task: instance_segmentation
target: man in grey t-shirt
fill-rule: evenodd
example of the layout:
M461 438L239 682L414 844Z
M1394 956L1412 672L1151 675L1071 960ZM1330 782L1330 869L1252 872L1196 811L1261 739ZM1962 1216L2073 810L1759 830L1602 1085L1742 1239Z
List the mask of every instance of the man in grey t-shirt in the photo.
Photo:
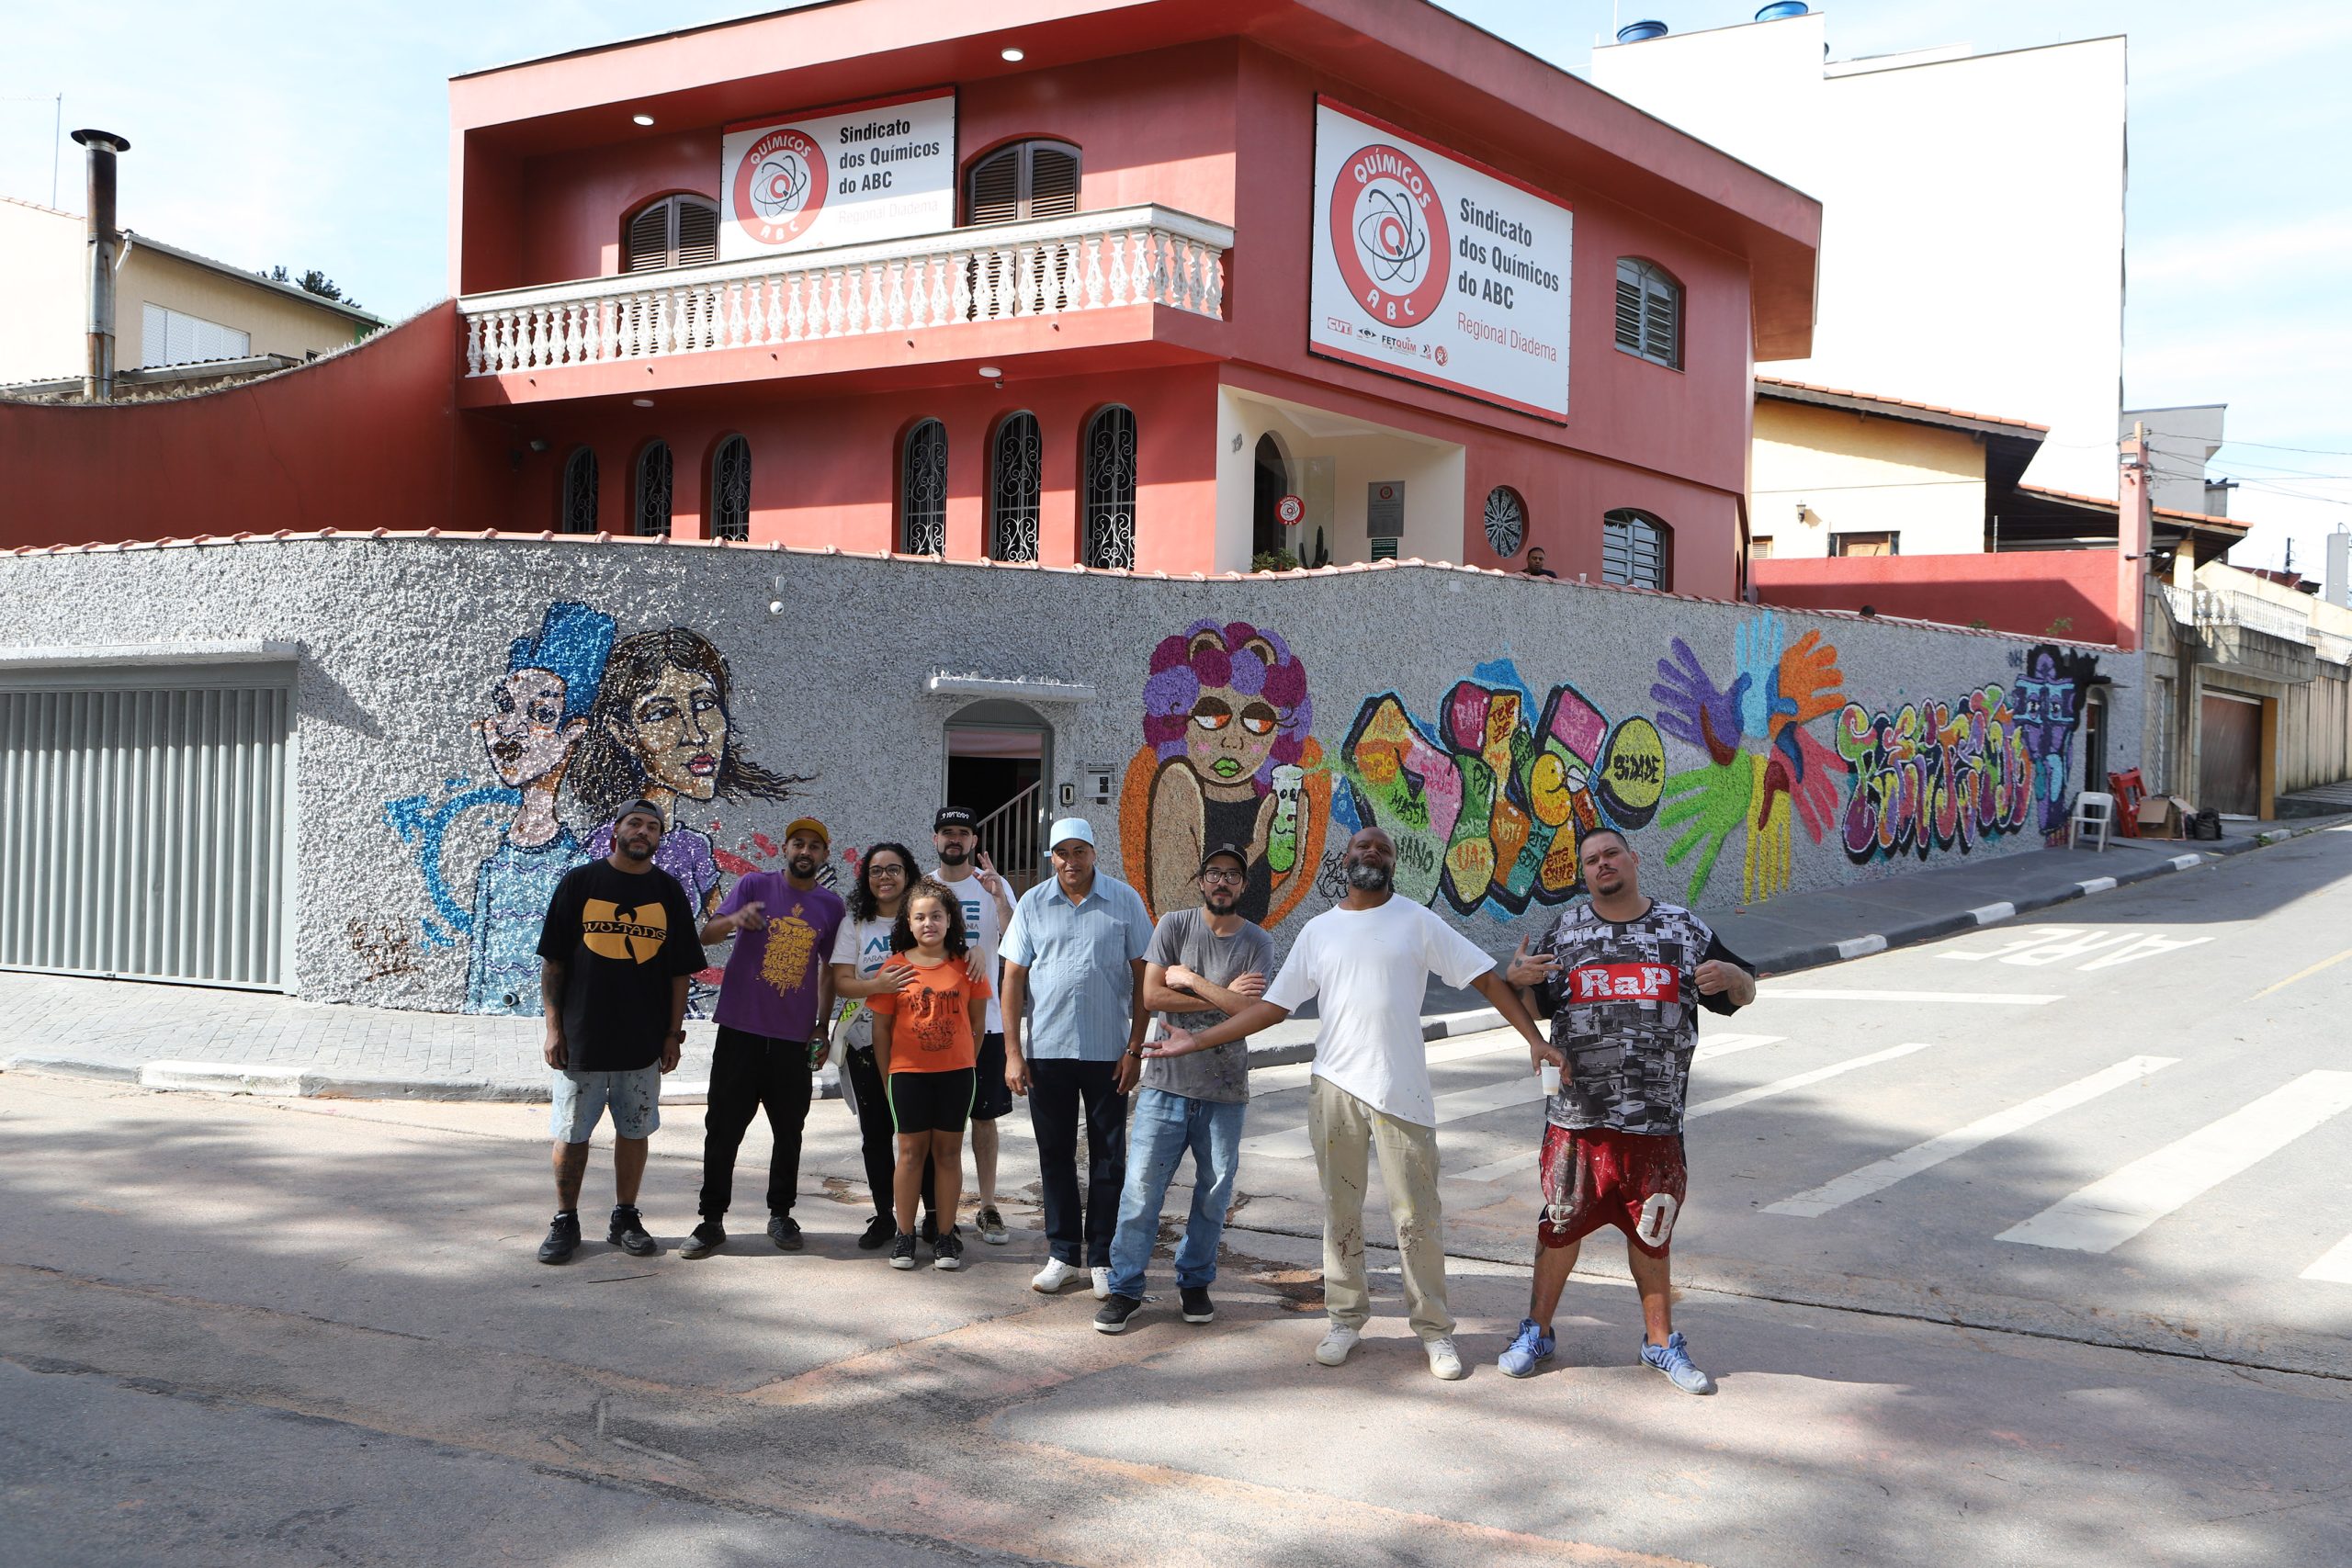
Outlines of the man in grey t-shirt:
M1129 1132L1126 1174L1111 1254L1110 1295L1096 1314L1095 1328L1112 1335L1123 1331L1141 1305L1145 1278L1167 1189L1187 1150L1194 1163L1193 1198L1175 1266L1184 1322L1205 1325L1216 1315L1208 1292L1237 1169L1240 1136L1249 1098L1247 1040L1243 1037L1222 1046L1176 1056L1145 1059ZM1181 1028L1205 1030L1260 998L1273 966L1273 944L1267 932L1238 913L1250 866L1245 851L1227 842L1208 850L1198 873L1204 905L1160 916L1145 955L1144 1003Z

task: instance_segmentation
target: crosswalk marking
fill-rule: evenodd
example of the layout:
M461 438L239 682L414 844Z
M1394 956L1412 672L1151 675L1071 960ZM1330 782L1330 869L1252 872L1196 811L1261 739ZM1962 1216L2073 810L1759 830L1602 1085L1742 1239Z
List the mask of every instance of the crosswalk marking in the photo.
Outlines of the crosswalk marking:
M1452 1179L1480 1182L1487 1182L1510 1178L1535 1178L1541 1145L1532 1144L1526 1148L1503 1159L1458 1173L1444 1171L1441 1164L1441 1175Z
M2103 1254L2352 1105L2352 1071L2313 1071L2195 1132L2081 1189L1998 1235L1996 1239L2061 1249Z
M1908 1043L1744 1089L1690 1107L1685 1113L1685 1122L1723 1111L1732 1111L1759 1100L1814 1085L1843 1074L1930 1048L1932 1043Z
M1433 1102L1437 1125L1544 1100L1542 1079L1532 1072L1473 1089L1438 1096ZM1284 1158L1308 1158L1314 1152L1306 1127L1301 1126L1242 1140L1241 1155Z
M2177 1062L2177 1058L2137 1055L2069 1085L1925 1141L1825 1184L1764 1208L1763 1213L1814 1217L1881 1190L1922 1171L2094 1099L2125 1084L2136 1082Z
M1846 989L1783 987L1769 985L1758 988L1759 1000L1866 1001L1871 1002L1902 1001L1942 1004L2034 1006L2049 1004L2064 998L2055 994L1931 991L1886 989Z
M2347 1236L2301 1272L2301 1279L2328 1282L2352 1284L2352 1236Z
M1512 1050L1526 1053L1526 1043L1513 1031L1500 1031L1431 1043L1426 1054L1427 1062L1433 1066ZM1313 1066L1309 1061L1255 1070L1249 1076L1252 1098L1299 1089L1307 1085Z
M1753 1048L1781 1042L1784 1037L1779 1035L1726 1033L1702 1039L1694 1053L1694 1062L1704 1062Z

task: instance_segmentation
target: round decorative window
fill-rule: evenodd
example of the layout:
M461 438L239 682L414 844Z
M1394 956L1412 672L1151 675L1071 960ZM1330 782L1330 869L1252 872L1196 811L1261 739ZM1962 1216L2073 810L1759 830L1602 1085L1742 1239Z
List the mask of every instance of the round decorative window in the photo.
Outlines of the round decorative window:
M1485 504L1484 524L1487 539L1497 556L1510 557L1518 553L1523 542L1526 520L1524 503L1517 492L1509 487L1499 486L1490 491Z

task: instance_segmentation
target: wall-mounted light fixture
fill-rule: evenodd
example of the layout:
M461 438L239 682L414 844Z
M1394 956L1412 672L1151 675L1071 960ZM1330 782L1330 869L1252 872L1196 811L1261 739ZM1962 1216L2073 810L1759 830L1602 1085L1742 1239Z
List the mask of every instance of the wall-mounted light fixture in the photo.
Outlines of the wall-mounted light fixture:
M1024 51L1018 47L1007 47L1001 50L1001 58L1007 62L1021 62L1025 57Z
M654 117L648 113L639 112L632 116L633 123L639 127L651 127L655 122Z

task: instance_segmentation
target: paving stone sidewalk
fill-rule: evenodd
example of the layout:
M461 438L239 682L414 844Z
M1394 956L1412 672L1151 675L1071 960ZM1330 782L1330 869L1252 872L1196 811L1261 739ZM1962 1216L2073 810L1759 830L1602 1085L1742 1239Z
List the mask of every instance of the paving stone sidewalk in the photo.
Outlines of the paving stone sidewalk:
M544 1100L548 1083L537 1019L447 1014L314 1003L270 993L0 972L0 1070L65 1072L168 1088L363 1098ZM2115 840L2107 851L2048 849L1830 890L1786 895L1745 909L1708 912L1727 942L1770 975L1810 968L1991 923L2350 821L2352 818L2245 825L2218 842ZM1431 987L1423 1032L1431 1038L1493 1028L1499 1021L1476 994ZM666 1102L693 1103L707 1087L715 1026L690 1022L684 1061L665 1088ZM1252 1042L1252 1066L1300 1061L1309 1056L1316 1021L1303 1014ZM820 1093L839 1093L831 1066L821 1074Z

